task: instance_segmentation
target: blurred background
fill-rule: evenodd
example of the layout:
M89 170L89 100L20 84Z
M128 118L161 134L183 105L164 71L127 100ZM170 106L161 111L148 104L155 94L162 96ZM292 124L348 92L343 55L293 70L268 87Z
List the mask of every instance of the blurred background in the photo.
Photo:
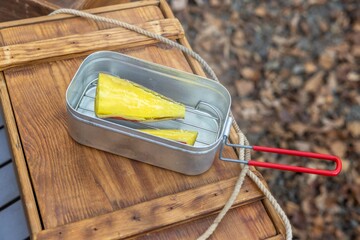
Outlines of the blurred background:
M343 171L338 177L327 177L269 170L258 169L266 179L272 192L289 217L296 239L360 239L360 70L360 1L352 1L310 0L270 1L171 0L171 6L184 27L192 47L198 53L212 66L221 82L225 85L232 95L232 111L240 127L246 135L251 144L311 151L337 155L343 159ZM286 156L262 154L252 157L265 161L297 164L301 161L302 165L309 167L322 168L332 167L317 161L306 161Z
M360 68L360 1L310 0L267 1L233 0L167 0L183 25L191 45L211 66L232 95L232 110L239 125L249 140L251 144L319 152L337 155L343 159L343 171L338 177L327 177L269 170L258 169L266 179L272 192L288 216L293 227L295 239L360 239ZM129 2L125 0L88 1L84 0L23 0L21 5L18 1L8 0L1 0L0 9L0 21L5 21L45 15L59 7L68 7L80 9L124 2ZM332 166L321 161L309 161L270 154L260 154L253 157L262 161L277 162L320 168L328 168Z

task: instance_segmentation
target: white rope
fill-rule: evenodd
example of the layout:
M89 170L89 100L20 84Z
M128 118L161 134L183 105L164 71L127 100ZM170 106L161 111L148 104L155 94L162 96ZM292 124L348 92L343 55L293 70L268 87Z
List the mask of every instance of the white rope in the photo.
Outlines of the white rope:
M248 175L254 182L269 200L285 225L286 233L286 240L292 240L292 231L290 223L284 211L270 192L257 176L251 171L249 169L248 165L245 165L241 172L230 197L221 211L210 226L197 240L204 240L210 237L217 227L218 225L231 207L236 199L242 187L246 175ZM220 82L212 69L200 55L189 49L160 35L147 31L139 27L114 19L99 16L76 10L72 9L59 9L48 15L63 14L69 14L91 19L98 21L105 22L119 26L160 41L176 48L191 56L199 62L213 79ZM250 145L247 139L240 129L233 117L233 125L239 137L239 143L242 145ZM250 149L242 149L239 150L239 159L244 159L249 161L251 157L250 153Z
M242 186L245 179L246 174L249 172L249 166L245 165L243 169L241 171L238 179L236 183L233 191L230 197L221 211L210 226L197 240L205 240L210 237L217 227L218 225L231 207L235 201L240 191ZM240 131L238 135L239 137L239 144L244 145L245 143L245 135L241 133ZM245 152L243 148L239 150L239 159L245 159Z
M275 210L279 215L281 219L284 223L285 224L286 238L288 240L292 239L292 231L290 222L288 218L283 210L269 190L267 189L261 181L252 171L248 171L247 174L255 183L268 199L273 206Z

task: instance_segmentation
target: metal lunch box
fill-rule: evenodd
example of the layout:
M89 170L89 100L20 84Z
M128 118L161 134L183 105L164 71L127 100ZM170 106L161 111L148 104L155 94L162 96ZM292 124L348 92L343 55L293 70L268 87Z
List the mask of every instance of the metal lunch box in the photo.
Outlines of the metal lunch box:
M231 124L231 119L229 115L231 100L229 92L219 83L209 79L167 67L130 57L119 53L107 51L100 51L90 55L83 61L68 87L66 94L66 100L68 119L68 128L71 137L81 144L140 161L146 163L178 172L189 175L196 175L207 171L211 166L219 146L223 141L223 136L228 134ZM94 114L94 101L99 71L116 76L135 82L185 105L186 107L185 119L180 119L145 123L120 120L100 119ZM198 132L196 143L192 146L154 136L137 130L149 128L194 130Z
M260 146L247 146L228 143L228 137L233 119L229 115L230 111L231 99L229 92L219 83L209 79L167 67L134 58L114 52L102 51L91 54L83 61L68 87L66 94L66 99L68 119L68 129L71 136L78 142L85 145L167 169L189 175L201 174L210 168L214 160L216 151L220 148L219 159L254 166L329 176L337 176L342 169L341 158L331 155ZM127 79L184 104L186 108L185 119L180 119L146 123L107 119L99 119L94 112L94 102L98 75L101 72ZM225 158L222 154L225 145L237 148L246 148L255 151L266 152L319 159L334 162L336 167L332 170L310 168L277 163L263 162L254 160L234 159ZM150 128L157 129L176 129L193 130L198 132L198 136L194 146L192 146L158 137L137 130Z

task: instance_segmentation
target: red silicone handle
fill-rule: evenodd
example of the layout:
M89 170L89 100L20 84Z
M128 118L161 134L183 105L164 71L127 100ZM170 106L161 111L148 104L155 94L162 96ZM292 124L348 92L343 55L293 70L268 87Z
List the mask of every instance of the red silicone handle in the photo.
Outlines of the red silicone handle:
M333 161L336 165L335 169L331 170L326 170L310 168L294 166L273 163L263 162L259 162L254 160L250 160L247 165L262 167L277 169L289 171L299 172L329 176L336 176L340 173L342 166L341 160L338 157L331 155L300 151L284 149L259 146L253 146L253 151L277 153L284 155L290 155L304 157Z

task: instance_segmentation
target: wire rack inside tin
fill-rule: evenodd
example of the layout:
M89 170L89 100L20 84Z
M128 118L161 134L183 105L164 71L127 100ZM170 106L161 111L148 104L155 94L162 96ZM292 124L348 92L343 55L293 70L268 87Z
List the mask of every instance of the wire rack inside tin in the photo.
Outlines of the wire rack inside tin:
M198 136L194 145L195 147L208 146L218 139L221 131L221 127L223 123L219 110L207 102L200 101L194 106L190 106L186 105L185 119L177 119L164 121L150 122L133 122L121 120L109 119L105 119L108 121L125 126L137 129L180 129L196 131L198 132ZM94 103L97 83L97 79L95 79L86 86L75 108L76 111L87 116L97 118L94 112Z

